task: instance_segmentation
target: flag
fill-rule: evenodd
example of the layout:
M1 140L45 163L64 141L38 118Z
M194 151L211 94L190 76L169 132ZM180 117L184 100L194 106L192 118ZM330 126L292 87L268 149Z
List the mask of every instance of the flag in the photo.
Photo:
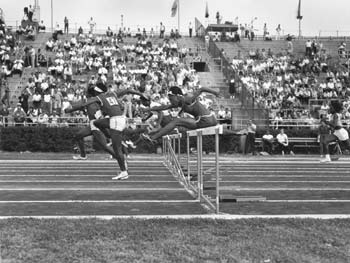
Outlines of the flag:
M174 0L171 10L171 16L174 17L176 15L178 7L178 0Z
M208 4L206 1L205 17L206 18L208 18L209 17Z
M303 17L301 14L301 0L299 0L298 7L297 15L297 19L301 20Z

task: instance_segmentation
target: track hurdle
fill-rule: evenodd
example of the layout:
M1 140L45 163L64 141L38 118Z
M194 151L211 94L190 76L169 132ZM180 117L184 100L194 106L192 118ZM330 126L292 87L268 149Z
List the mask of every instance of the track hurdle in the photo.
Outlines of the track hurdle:
M219 203L220 199L219 192L219 180L220 175L219 170L220 166L219 161L219 135L223 133L223 124L211 127L188 131L187 132L187 175L185 176L182 170L180 161L181 147L180 149L181 134L168 135L163 137L163 151L165 158L165 162L169 169L187 189L193 192L198 201L206 203L209 207L211 209L217 213L219 213ZM215 135L215 160L216 182L216 193L215 200L205 195L203 189L204 182L203 177L203 137L208 135ZM193 182L191 175L191 168L190 137L196 137L197 141L197 182ZM177 140L177 147L176 148L176 142ZM178 152L176 155L176 149Z

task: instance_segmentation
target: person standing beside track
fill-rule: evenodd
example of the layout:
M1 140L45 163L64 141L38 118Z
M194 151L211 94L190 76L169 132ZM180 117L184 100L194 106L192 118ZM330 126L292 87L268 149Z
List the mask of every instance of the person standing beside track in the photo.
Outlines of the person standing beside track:
M332 115L330 121L326 121L326 124L330 126L333 130L334 131L330 134L326 134L323 139L323 145L321 155L325 155L325 158L321 159L320 162L324 163L331 162L331 160L329 152L329 144L333 142L339 141L341 145L342 144L345 145L348 150L350 150L350 144L348 131L343 127L341 120L341 113L343 108L341 103L338 101L331 101L329 110Z
M161 111L174 108L181 108L180 113L183 112L189 114L193 116L193 118L187 117L176 118L163 127L156 133L151 135L147 134L140 135L145 139L153 143L159 138L170 133L172 131L177 127L184 127L191 130L213 126L217 126L217 120L214 114L209 111L204 105L199 102L198 98L201 93L206 92L219 96L219 93L209 88L203 88L199 89L192 94L194 95L184 95L181 89L177 85L169 88L168 96L170 103L169 105L164 105L157 107L153 107L146 110L149 111Z
M91 98L86 102L74 107L86 107L91 104L95 103L99 104L104 115L109 117L102 118L94 121L93 124L101 130L105 129L109 129L112 142L112 146L121 171L118 175L112 178L114 180L126 180L129 176L126 167L125 159L122 150L122 132L126 127L127 121L126 117L123 113L121 102L119 98L127 94L131 94L138 95L142 98L144 97L142 93L132 90L124 90L117 92L110 90L106 92ZM67 111L69 112L69 108Z

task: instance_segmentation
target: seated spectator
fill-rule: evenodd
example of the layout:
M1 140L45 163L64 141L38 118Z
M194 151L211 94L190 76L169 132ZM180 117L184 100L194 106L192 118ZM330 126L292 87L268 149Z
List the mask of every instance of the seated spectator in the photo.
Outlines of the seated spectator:
M37 60L38 65L41 67L45 67L49 66L46 64L48 63L47 59L43 53L42 54L41 49L38 49Z
M78 30L78 36L84 35L83 34L83 30L81 26L80 26Z
M17 59L19 60L15 60L12 68L12 75L19 74L21 78L23 73L24 61L21 59Z
M274 138L272 134L271 135L270 130L267 130L265 134L262 137L262 149L263 151L268 153L271 154L273 153L273 148Z
M106 32L106 34L108 37L112 37L113 35L113 33L111 29L110 28L109 26Z
M61 29L59 23L56 23L56 27L54 33L56 33L58 35L63 35L63 32L62 27Z
M23 126L26 119L26 114L22 107L21 108L21 103L17 103L16 109L15 107L13 114L13 118L15 123L15 126Z
M46 28L43 21L42 19L38 26L38 31L44 31L45 33Z
M282 129L281 127L280 132L276 137L278 145L279 152L281 152L283 156L286 153L291 153L289 154L294 155L294 153L291 149L292 147L289 143L288 137L285 133L283 127Z

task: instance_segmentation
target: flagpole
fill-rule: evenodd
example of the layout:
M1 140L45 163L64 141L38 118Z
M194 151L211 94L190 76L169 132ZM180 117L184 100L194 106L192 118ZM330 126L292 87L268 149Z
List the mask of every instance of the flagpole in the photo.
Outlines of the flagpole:
M178 1L178 32L180 36L180 0L176 0Z

